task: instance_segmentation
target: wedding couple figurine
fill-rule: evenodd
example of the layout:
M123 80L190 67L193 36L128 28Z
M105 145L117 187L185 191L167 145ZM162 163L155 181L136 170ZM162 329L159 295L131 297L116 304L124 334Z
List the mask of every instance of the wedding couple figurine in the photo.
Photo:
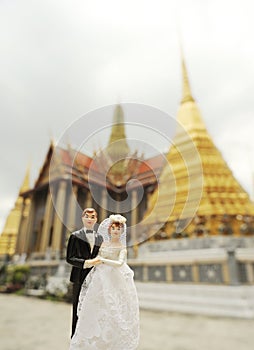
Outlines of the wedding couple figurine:
M94 208L86 208L82 214L84 228L71 234L67 249L67 262L73 265L70 280L73 284L73 307L72 336L69 350L133 350L137 349L139 338L139 310L137 294L133 278L134 274L127 264L126 233L126 218L120 215L111 215L100 224L97 233L93 229L97 219L97 214Z

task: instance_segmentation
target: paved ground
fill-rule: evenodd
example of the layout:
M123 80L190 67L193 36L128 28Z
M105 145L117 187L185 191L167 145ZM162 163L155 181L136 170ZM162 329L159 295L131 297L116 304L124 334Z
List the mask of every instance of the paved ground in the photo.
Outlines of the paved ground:
M169 350L197 350L201 349L210 350L253 350L254 338L254 320L212 318L201 316L192 316L167 313L158 313L147 311L141 311L141 338L138 350L156 350L160 349ZM69 342L71 310L71 304L58 303L31 298L0 294L0 346L1 350L68 350Z

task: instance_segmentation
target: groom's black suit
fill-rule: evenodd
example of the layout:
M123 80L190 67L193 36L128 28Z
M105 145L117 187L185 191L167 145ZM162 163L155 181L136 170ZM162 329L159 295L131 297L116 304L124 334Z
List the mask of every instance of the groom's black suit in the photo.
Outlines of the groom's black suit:
M102 236L95 233L95 242L92 251L84 229L82 229L72 233L69 239L67 248L66 261L73 266L71 272L70 281L73 282L73 305L72 332L72 336L74 335L77 321L77 308L81 286L85 278L92 268L86 268L85 270L83 266L86 259L92 259L96 257L99 251L99 249L103 240Z

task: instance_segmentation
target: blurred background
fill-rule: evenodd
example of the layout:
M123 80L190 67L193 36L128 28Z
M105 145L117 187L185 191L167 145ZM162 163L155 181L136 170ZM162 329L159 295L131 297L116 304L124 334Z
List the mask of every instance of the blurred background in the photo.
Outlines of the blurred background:
M94 206L99 212L99 222L112 212L121 212L127 217L129 225L129 263L134 272L142 310L141 349L155 349L163 344L166 349L196 349L198 344L228 350L229 338L232 346L243 342L247 350L254 339L249 330L254 318L254 213L253 114L254 63L252 1L128 1L51 1L38 2L0 1L1 81L1 135L0 228L1 292L23 294L19 298L13 294L0 294L0 302L7 315L2 325L5 339L9 338L6 323L10 314L14 329L20 327L22 335L24 325L9 305L26 308L26 295L67 302L58 304L32 299L31 317L27 322L41 317L35 312L42 302L49 304L47 313L55 314L54 308L63 307L62 311L67 320L58 331L68 335L71 287L68 282L69 268L65 263L66 243L71 232L81 227L80 212L86 206ZM207 344L203 338L197 339L201 330L212 341ZM235 337L233 326L240 328L240 335ZM15 343L7 344L5 349L15 349ZM36 349L36 342L24 347ZM151 334L152 327L157 335L160 331L161 338ZM48 324L48 332L55 323Z

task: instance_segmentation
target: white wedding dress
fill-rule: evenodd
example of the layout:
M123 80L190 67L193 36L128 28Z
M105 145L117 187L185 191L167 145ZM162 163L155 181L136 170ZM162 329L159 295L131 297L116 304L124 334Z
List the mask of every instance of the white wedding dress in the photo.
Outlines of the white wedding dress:
M133 350L137 349L139 338L139 309L136 289L133 278L134 274L126 263L127 252L125 248L114 247L110 246L104 246L100 248L99 255L103 263L94 267L88 275L82 286L79 299L78 312L78 320L75 333L71 340L70 350Z

